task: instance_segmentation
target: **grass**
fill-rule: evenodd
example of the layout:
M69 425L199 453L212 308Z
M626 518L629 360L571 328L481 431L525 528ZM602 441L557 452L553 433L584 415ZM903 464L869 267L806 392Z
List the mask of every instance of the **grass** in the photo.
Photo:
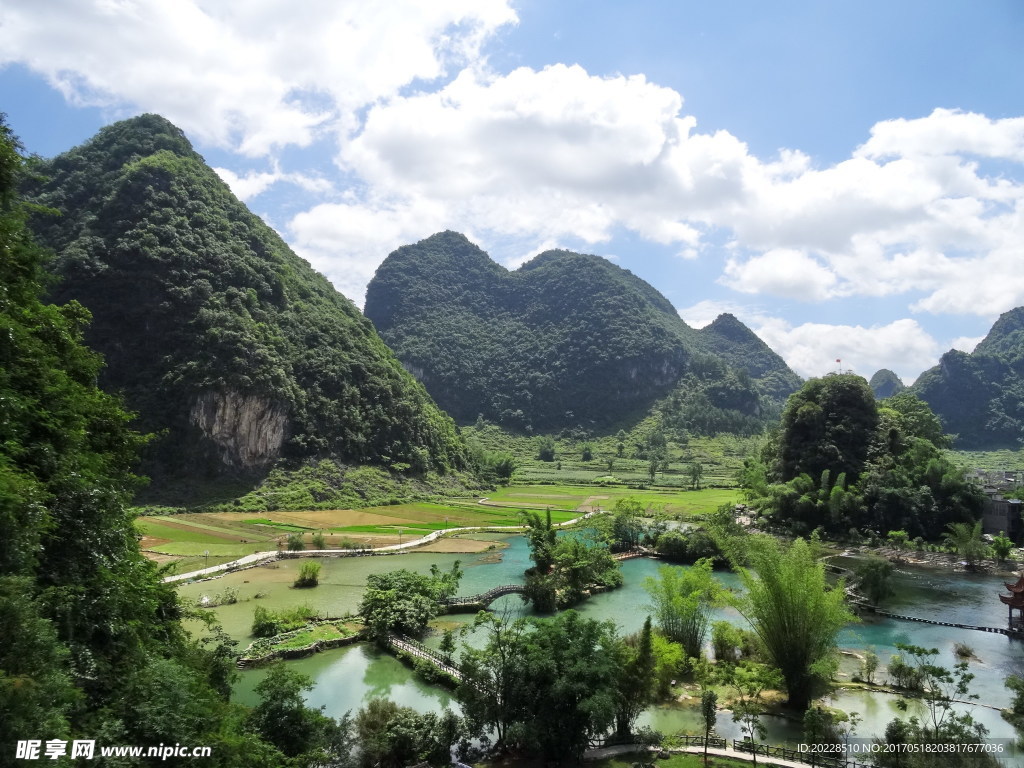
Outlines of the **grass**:
M593 762L587 764L599 768L632 768L637 762L653 763L660 768L703 768L703 754L672 754L670 758L664 760L658 759L652 754L632 753L634 754L626 754ZM751 762L728 758L709 756L708 765L723 768L750 768Z

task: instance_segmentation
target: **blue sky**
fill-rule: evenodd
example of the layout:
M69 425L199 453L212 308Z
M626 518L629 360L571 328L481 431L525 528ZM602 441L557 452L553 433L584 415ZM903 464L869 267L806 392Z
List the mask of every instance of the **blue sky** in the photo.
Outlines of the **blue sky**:
M835 370L835 359L865 375L889 366L909 383L951 346L970 350L999 314L1024 302L1024 6L1015 0L960 2L615 2L596 0L392 0L388 3L173 0L0 0L0 107L29 150L49 157L87 139L104 124L142 112L158 112L179 125L235 192L357 304L378 263L394 248L446 228L462 231L511 269L546 248L563 247L605 255L661 289L692 325L705 325L721 310L736 313L805 377Z

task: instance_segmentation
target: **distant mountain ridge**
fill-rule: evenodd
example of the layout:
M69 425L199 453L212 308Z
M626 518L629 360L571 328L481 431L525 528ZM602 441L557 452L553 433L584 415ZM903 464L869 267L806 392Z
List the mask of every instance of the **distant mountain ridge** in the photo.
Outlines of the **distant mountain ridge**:
M1019 448L1024 437L1024 307L1019 307L1002 314L987 335L970 354L953 349L942 356L938 365L921 374L910 389L928 403L941 420L947 432L957 435L955 447L965 449Z
M599 256L547 250L513 272L503 268L461 234L448 231L396 250L381 264L368 287L365 312L408 369L421 380L438 403L463 424L481 416L510 427L550 431L572 426L603 427L641 412L666 395L688 374L701 373L693 382L694 395L707 396L706 407L728 409L744 419L758 419L764 410L758 383L763 382L766 396L778 400L794 390L800 381L784 362L736 319L725 315L702 332L689 327L666 298L646 282ZM726 388L715 388L729 366L750 365L750 376L736 372Z
M59 210L60 216L38 215L31 224L39 240L55 251L53 301L79 300L93 315L85 340L107 360L100 383L122 395L139 416L141 429L161 434L151 453L155 471L190 472L205 466L240 472L261 470L279 458L336 457L343 460L441 471L465 465L465 447L450 417L440 412L421 386L404 369L355 306L293 252L261 219L250 212L194 150L180 130L158 115L144 115L106 127L85 144L40 165L38 179L25 191L34 202Z

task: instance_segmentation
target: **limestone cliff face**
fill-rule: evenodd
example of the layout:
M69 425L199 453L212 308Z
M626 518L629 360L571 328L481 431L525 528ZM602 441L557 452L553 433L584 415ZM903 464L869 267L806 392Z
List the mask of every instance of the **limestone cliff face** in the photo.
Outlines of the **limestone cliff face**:
M210 440L217 446L222 462L232 468L249 470L263 467L279 457L286 431L287 413L284 407L264 396L254 395L244 395L231 390L205 392L198 397L191 410L190 420Z

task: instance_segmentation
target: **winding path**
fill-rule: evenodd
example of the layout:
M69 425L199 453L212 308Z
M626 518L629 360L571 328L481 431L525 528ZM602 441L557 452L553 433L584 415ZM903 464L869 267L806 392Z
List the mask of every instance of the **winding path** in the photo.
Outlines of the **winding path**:
M333 549L329 550L271 551L255 553L233 561L186 573L169 576L163 579L163 583L175 583L195 579L212 578L233 571L265 564L274 560L301 557L346 557L397 554L423 546L450 534L487 531L504 531L513 532L526 530L524 526L471 526L435 531L421 538L398 544L371 549L345 550ZM571 520L554 524L554 527L568 527L586 519L601 511L597 510L585 513ZM486 502L487 498L479 500L479 504Z

